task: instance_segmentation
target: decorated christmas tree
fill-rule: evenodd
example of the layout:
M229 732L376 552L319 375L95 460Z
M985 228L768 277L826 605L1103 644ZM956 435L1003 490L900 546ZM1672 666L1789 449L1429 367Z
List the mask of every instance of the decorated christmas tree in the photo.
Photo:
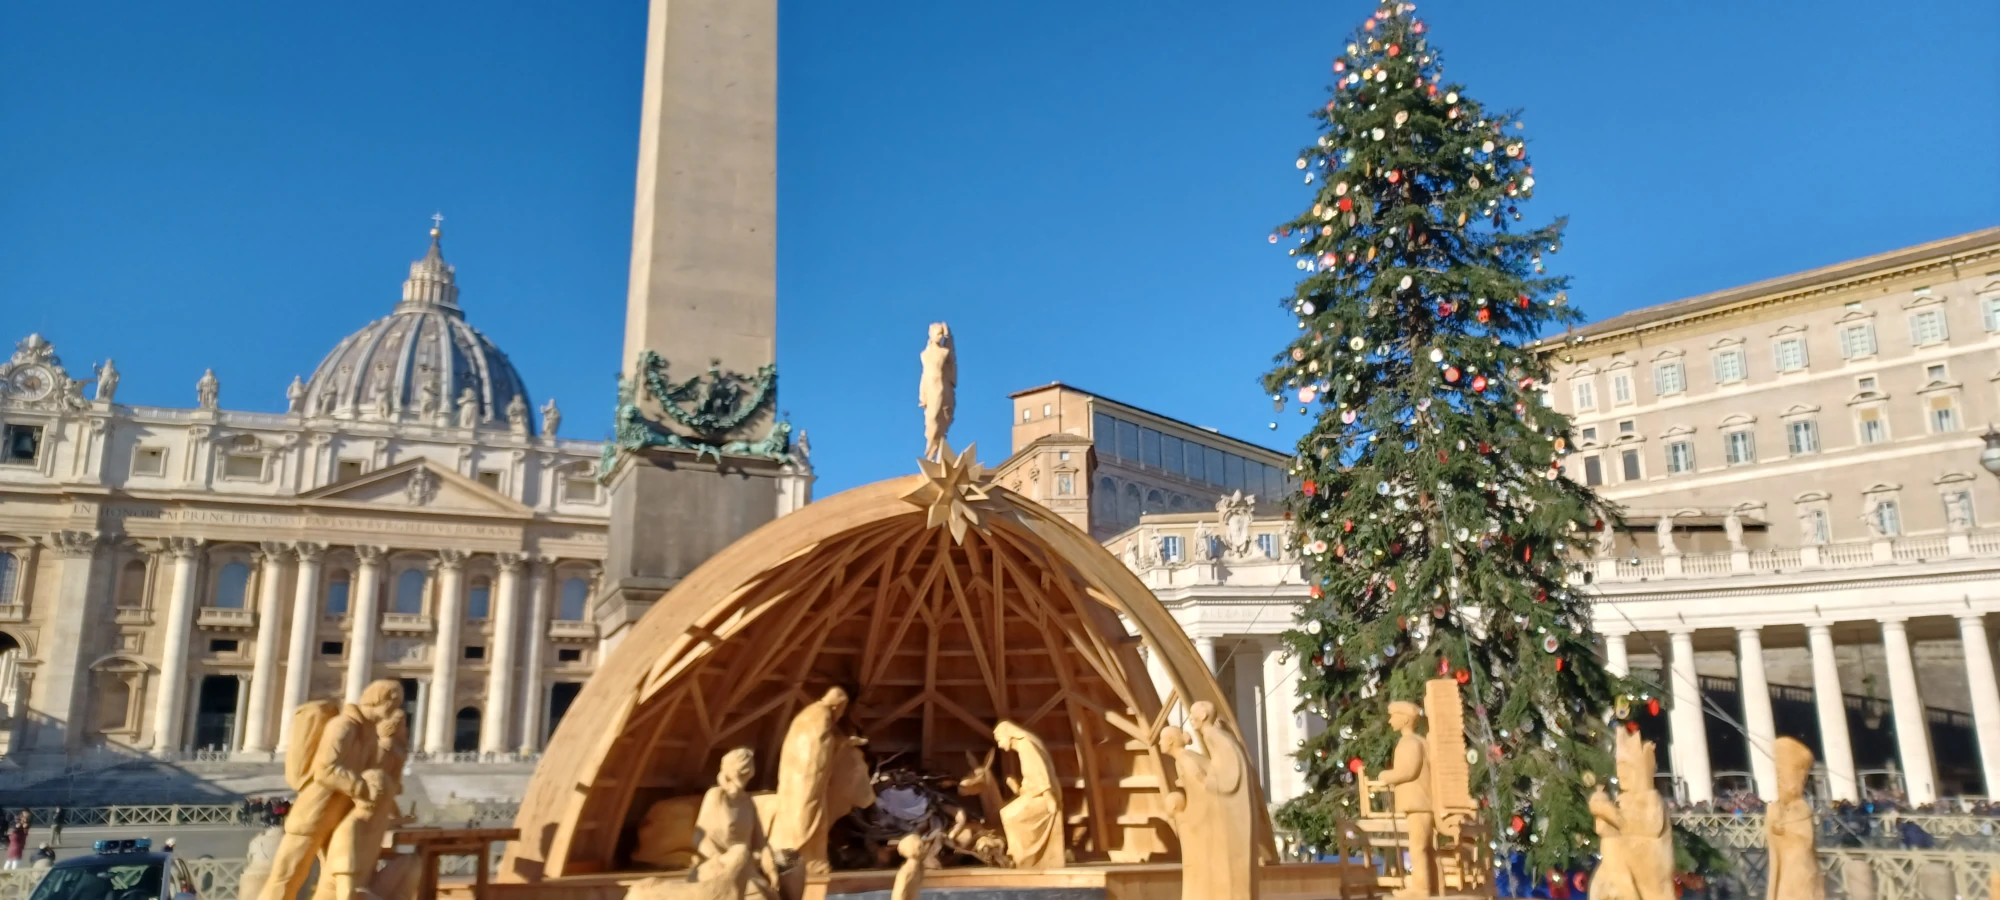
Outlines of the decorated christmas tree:
M1332 97L1315 115L1322 134L1296 160L1313 201L1270 239L1288 244L1304 277L1287 303L1299 330L1265 380L1275 405L1318 417L1297 448L1291 509L1310 593L1287 640L1300 665L1304 706L1329 724L1298 751L1312 790L1279 816L1311 846L1334 847L1336 829L1357 814L1359 775L1382 769L1396 740L1385 710L1391 700L1421 701L1427 679L1453 677L1461 684L1473 790L1501 853L1522 852L1537 873L1569 868L1592 853L1591 781L1610 774L1611 714L1618 685L1595 656L1589 602L1570 565L1609 507L1562 471L1570 424L1543 402L1547 368L1531 346L1537 337L1579 320L1544 260L1559 248L1563 221L1539 227L1518 225L1536 182L1516 114L1487 108L1443 77L1441 58L1412 4L1389 0L1361 25L1332 64Z

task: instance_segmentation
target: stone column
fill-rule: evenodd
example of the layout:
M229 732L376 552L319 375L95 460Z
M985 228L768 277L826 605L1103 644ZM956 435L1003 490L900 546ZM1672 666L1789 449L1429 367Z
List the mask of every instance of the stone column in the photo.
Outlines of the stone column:
M435 613L436 640L433 652L432 699L425 724L424 751L435 754L452 752L453 748L455 685L461 647L461 636L464 619L462 588L463 584L463 568L467 555L464 551L442 550L438 553L438 589Z
M1235 676L1232 702L1235 708L1237 721L1244 740L1245 761L1252 764L1263 757L1262 751L1267 745L1264 736L1265 709L1261 682L1263 670L1261 651L1254 638L1243 638L1230 660Z
M1758 796L1768 802L1776 798L1775 721L1759 629L1754 627L1738 628L1740 686L1751 767Z
M1603 633L1605 661L1605 669L1612 674L1622 677L1630 675L1629 657L1626 634Z
M525 755L539 752L541 748L541 734L545 705L541 698L544 681L544 649L546 645L553 560L535 557L531 565L529 615L526 624L526 640L523 679L521 691L522 702L520 749Z
M262 561L259 579L259 597L257 631L252 672L248 686L246 715L248 719L241 728L242 738L239 748L248 753L269 752L272 748L271 723L272 717L271 700L276 692L278 657L283 616L282 579L285 555L290 552L289 544L267 542L261 545Z
M245 749L246 733L250 710L250 693L252 677L237 674L238 689L235 695L235 707L230 738L230 746L224 749L232 752Z
M1929 803L1936 800L1935 768L1931 753L1926 712L1919 693L1905 622L1901 619L1885 619L1880 622L1898 747L1908 802L1913 805Z
M494 636L489 666L484 715L481 722L480 752L496 754L508 752L512 718L511 712L516 662L515 646L519 628L519 586L523 558L520 554L503 553L497 555L499 574L492 603L492 616Z
M381 569L387 549L379 546L356 546L355 551L358 560L357 571L350 587L351 597L344 694L347 703L358 702L363 691L371 679L379 617Z
M1298 794L1298 788L1293 756L1298 738L1293 725L1299 701L1297 669L1287 661L1281 640L1275 641L1261 653L1264 698L1265 762L1268 787L1267 802L1274 804L1285 802Z
M429 705L431 697L431 679L425 675L417 678L417 691L415 699L415 712L416 720L419 725L428 722Z
M318 601L320 569L326 545L302 541L294 546L298 559L290 624L289 643L278 720L278 745L282 748L288 738L292 712L306 701L310 696L316 627L320 614Z
M43 701L30 707L45 710L49 717L37 726L36 747L49 752L82 747L85 736L84 722L90 693L90 665L100 652L94 635L111 617L105 609L104 591L94 589L99 534L85 531L60 531L51 536L51 544L63 561L54 604L49 605L53 621L47 637L49 664ZM19 597L27 598L33 570L28 568L19 575Z
M1996 682L1996 675L1982 613L1968 613L1958 616L1971 698L1974 727L1978 745L1985 793L1990 797L2000 790L2000 682Z
M1208 670L1213 674L1217 674L1217 664L1216 639L1211 636L1196 636L1194 640L1198 653Z
M1826 767L1830 796L1837 801L1858 802L1857 775L1849 732L1844 693L1841 685L1834 643L1829 623L1815 623L1808 626L1809 643L1813 673L1813 689L1821 741L1821 757Z
M1670 631L1671 647L1670 687L1673 705L1670 715L1671 756L1675 764L1675 775L1684 782L1688 801L1694 803L1709 802L1713 797L1713 780L1708 751L1705 722L1698 675L1695 664L1691 626Z
M154 713L154 751L165 753L177 749L182 743L182 725L186 709L189 645L196 605L194 595L202 543L198 538L168 538L166 544L174 559L173 579L162 639L160 685Z

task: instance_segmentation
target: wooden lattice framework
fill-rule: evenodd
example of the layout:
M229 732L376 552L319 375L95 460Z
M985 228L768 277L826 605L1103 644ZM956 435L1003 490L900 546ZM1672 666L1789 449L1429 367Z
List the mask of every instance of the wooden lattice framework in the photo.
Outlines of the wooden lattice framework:
M1173 861L1179 856L1162 794L1171 765L1156 749L1156 738L1178 706L1206 699L1235 727L1220 691L1189 639L1143 584L1084 533L1036 503L987 485L976 524L958 540L904 498L925 481L916 475L862 487L808 506L759 529L705 563L655 605L613 650L569 711L534 776L516 823L523 838L509 847L501 879L527 881L630 870L629 853L639 819L654 800L699 793L712 783L720 756L734 746L752 746L762 761L756 788L774 784L778 745L793 713L834 684L854 695L847 722L869 737L871 758L879 764L890 753L939 773L962 770L964 753L991 749L993 724L1009 717L1047 742L1064 782L1070 845L1076 861ZM1144 645L1173 688L1165 699L1157 696L1139 648Z

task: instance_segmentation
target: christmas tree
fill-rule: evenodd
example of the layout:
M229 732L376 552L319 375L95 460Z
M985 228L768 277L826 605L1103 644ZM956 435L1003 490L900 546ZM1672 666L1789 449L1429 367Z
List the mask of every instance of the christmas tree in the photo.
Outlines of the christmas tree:
M1563 220L1539 228L1516 225L1536 183L1515 113L1489 110L1442 77L1442 62L1412 4L1389 0L1361 25L1334 63L1331 99L1316 113L1322 136L1296 160L1314 202L1270 239L1288 242L1304 276L1287 302L1299 332L1265 380L1275 404L1319 416L1297 447L1291 508L1310 592L1287 642L1301 663L1301 694L1328 726L1299 750L1312 789L1279 817L1310 846L1332 848L1339 824L1356 816L1359 773L1382 769L1396 741L1385 711L1390 700L1422 701L1424 681L1444 675L1461 683L1473 785L1500 853L1523 852L1535 872L1567 869L1592 853L1591 782L1610 774L1610 714L1619 686L1594 655L1590 602L1570 576L1577 543L1587 543L1609 508L1592 491L1562 474L1570 424L1541 399L1549 369L1530 346L1540 335L1581 319L1543 263L1560 245Z

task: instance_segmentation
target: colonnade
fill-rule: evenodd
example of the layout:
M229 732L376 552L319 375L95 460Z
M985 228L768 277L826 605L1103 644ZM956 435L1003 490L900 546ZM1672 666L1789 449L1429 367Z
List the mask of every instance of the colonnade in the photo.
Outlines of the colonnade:
M1884 616L1877 618L1897 750L1908 803L1925 804L1939 799L1938 780L1925 707L1919 690L1906 617ZM1714 800L1712 769L1695 655L1695 626L1683 623L1665 627L1669 645L1663 675L1671 702L1669 751L1673 773L1684 785L1689 802ZM1805 622L1812 675L1812 691L1828 791L1833 799L1859 802L1861 796L1834 638L1832 621ZM1991 646L1982 613L1969 610L1956 616L1963 652L1981 773L1989 794L2000 789L2000 682L1996 682ZM1743 727L1748 742L1751 773L1759 796L1769 800L1775 792L1775 767L1770 750L1777 736L1764 657L1763 627L1749 626L1735 628ZM1603 634L1606 667L1619 675L1630 674L1629 632Z
M314 542L265 542L258 547L255 637L251 668L238 695L236 748L247 753L266 753L283 746L290 724L289 711L310 699L322 615L323 573L328 545ZM489 615L494 631L488 647L478 750L484 754L538 751L544 713L535 699L542 694L555 560L505 552L490 554L497 576L491 588ZM475 557L471 552L450 549L430 552L435 580L431 666L418 719L410 723L413 747L428 754L454 751L457 682L463 662L467 564ZM190 657L199 607L196 588L204 555L202 539L168 537L161 548L173 561L162 631L159 684L154 700L152 748L163 753L179 749L187 741L190 716ZM351 579L344 639L343 699L353 703L378 673L376 661L382 624L382 590L391 549L361 544L350 548L357 564ZM516 693L531 699L521 705L519 743L512 742ZM292 589L288 611L283 589L289 573ZM524 598L528 607L524 629L521 608Z

